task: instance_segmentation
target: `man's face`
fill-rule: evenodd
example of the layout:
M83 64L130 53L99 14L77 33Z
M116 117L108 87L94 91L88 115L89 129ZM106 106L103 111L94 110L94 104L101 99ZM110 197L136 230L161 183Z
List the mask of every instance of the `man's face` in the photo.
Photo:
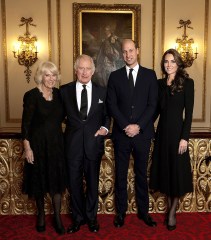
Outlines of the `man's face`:
M82 83L83 84L84 84L88 83L91 79L91 78L94 73L93 67L91 62L89 58L81 58L78 65L76 72L77 77L78 81Z
M135 46L134 42L132 40L128 40L124 42L123 43L122 47L123 57L125 62L128 67L132 68L136 66L138 62L137 60L138 56L138 50Z

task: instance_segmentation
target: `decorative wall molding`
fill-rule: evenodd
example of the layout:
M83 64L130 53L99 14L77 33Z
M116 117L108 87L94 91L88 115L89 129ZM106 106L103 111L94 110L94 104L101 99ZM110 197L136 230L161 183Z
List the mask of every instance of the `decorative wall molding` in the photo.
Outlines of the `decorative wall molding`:
M205 122L205 118L206 112L205 113L206 101L206 96L208 100L208 98L206 95L206 85L207 78L206 80L207 62L207 54L208 36L208 31L209 25L208 27L209 13L209 0L204 0L205 6L204 10L205 14L204 19L204 49L203 70L203 74L202 81L203 79L202 88L202 108L201 106L202 112L202 117L200 118L193 118L193 122L200 123ZM161 32L162 36L162 53L164 52L165 38L165 21L166 23L165 14L166 9L165 6L166 2L165 0L161 0L162 8L161 16L162 20ZM202 2L198 3L201 4L201 3ZM179 19L179 14L178 17Z
M6 123L16 123L20 124L21 123L21 119L16 118L12 118L10 112L10 105L11 103L9 97L9 93L10 89L9 88L8 69L8 63L7 48L8 50L7 41L8 43L7 36L7 29L6 22L7 16L6 9L5 0L1 0L2 21L2 36L3 42L2 46L3 50L3 57L4 71L4 75L5 95L5 117ZM52 52L52 37L51 12L51 0L46 0L47 1L47 5L48 25L48 30L47 28L48 34L48 48L49 60L51 60Z

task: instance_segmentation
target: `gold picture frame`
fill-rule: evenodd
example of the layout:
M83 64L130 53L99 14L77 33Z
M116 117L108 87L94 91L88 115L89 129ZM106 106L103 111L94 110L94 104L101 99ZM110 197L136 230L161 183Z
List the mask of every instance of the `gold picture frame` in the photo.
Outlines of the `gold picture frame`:
M141 4L99 4L73 3L73 36L74 40L73 57L74 63L76 59L80 54L85 54L90 55L93 59L95 64L96 70L92 80L101 85L106 86L110 72L122 67L124 63L121 52L121 43L122 39L129 38L133 39L139 48L140 44Z

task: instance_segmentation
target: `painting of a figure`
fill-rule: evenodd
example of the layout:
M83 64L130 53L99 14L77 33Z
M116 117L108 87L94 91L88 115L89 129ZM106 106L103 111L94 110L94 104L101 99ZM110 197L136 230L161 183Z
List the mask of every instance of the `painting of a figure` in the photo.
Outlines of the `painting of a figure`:
M121 40L113 31L110 25L106 25L104 29L105 36L102 40L99 51L98 52L96 62L96 72L97 78L100 84L106 87L108 78L111 72L116 70L124 65L124 63L121 50Z
M81 54L86 54L91 56L94 61L96 69L92 80L103 86L107 86L108 79L111 72L121 68L124 64L121 48L121 43L123 39L129 38L135 40L138 46L140 45L141 4L106 4L84 3L73 3L73 29L74 46L73 62Z
M95 74L93 80L99 84L103 86L107 85L108 78L111 72L125 65L124 64L121 48L121 43L122 39L127 38L132 38L132 14L130 13L125 14L101 13L82 13L82 21L83 25L82 30L82 53L90 55L94 60L96 68Z

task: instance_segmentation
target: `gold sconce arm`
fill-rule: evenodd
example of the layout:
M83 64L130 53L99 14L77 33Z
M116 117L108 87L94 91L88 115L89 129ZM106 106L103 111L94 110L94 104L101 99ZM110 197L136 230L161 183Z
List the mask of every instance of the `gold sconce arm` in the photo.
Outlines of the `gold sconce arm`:
M194 60L197 59L198 52L197 51L197 46L195 49L195 53L193 48L194 40L193 38L188 38L187 32L187 28L192 29L194 29L188 25L192 24L190 20L184 21L185 20L180 20L179 22L180 26L176 28L182 28L182 26L184 31L182 37L183 38L177 38L176 41L177 45L176 49L180 54L186 67L188 67L192 66Z
M22 65L26 67L25 71L24 71L28 84L30 81L30 79L32 71L31 71L30 67L37 61L38 57L37 44L37 40L36 36L31 37L29 30L29 25L33 26L37 26L36 25L32 24L33 19L31 17L27 19L23 17L22 16L21 21L22 22L19 26L27 25L26 26L26 31L24 34L24 36L19 36L18 41L18 47L13 51L14 57L15 58L17 58L19 65Z

